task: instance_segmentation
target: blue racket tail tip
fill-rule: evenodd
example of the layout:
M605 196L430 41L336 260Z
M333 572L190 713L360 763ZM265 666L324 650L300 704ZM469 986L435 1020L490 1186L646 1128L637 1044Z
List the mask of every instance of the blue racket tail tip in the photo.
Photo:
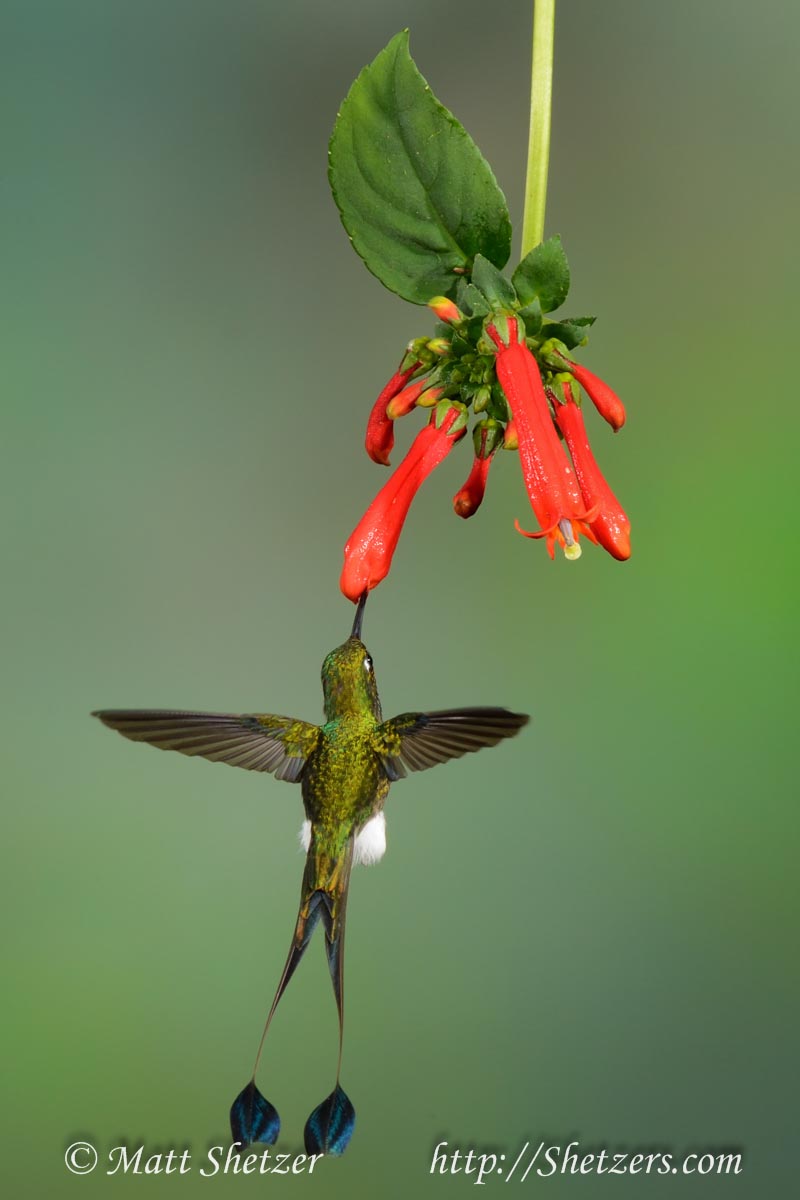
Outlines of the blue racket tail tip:
M343 1154L351 1139L355 1125L355 1109L343 1089L337 1084L335 1089L310 1115L305 1125L304 1134L305 1149L308 1154L326 1154L337 1156Z
M230 1111L230 1122L233 1142L240 1142L243 1146L257 1142L272 1145L276 1142L280 1131L280 1119L276 1109L260 1092L252 1079L235 1099Z

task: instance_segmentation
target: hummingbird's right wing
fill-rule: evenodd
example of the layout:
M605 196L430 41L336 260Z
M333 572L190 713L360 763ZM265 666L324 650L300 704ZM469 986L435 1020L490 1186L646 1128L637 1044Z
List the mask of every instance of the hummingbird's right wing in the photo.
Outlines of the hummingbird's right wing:
M497 707L478 707L419 713L406 713L382 723L375 732L375 748L381 758L388 777L392 781L405 777L407 769L420 771L480 749L496 745L503 739L515 736L529 720L528 716Z
M268 714L218 714L165 710L103 710L91 714L130 740L145 742L164 750L173 750L189 756L198 756L255 771L270 772L279 780L298 783L308 757L317 745L321 732L318 726L290 718Z

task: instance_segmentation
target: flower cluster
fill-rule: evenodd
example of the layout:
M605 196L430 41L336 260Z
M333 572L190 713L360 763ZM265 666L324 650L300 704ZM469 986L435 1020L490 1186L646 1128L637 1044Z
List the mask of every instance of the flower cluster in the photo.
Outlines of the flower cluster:
M370 505L347 541L340 589L354 602L386 577L411 502L423 481L466 433L469 407L480 416L473 429L474 457L468 477L453 499L454 513L463 518L471 517L482 503L491 464L498 448L517 452L528 497L539 528L531 532L515 525L527 537L544 540L552 559L558 543L569 561L580 557L582 535L620 561L630 557L630 521L598 467L588 441L581 404L583 391L615 432L625 423L625 407L609 386L571 357L572 348L585 342L589 317L559 323L543 322L540 305L523 305L514 297L482 292L473 281L459 289L459 303L437 296L428 304L443 324L435 338L414 340L372 409L367 425L366 450L374 461L387 467L394 442L394 423L417 407L430 410L429 421L415 438L408 453Z
M624 560L630 556L629 521L599 469L590 449L573 378L579 377L598 410L616 431L626 420L622 403L606 384L550 347L550 357L562 360L572 374L553 374L548 385L544 384L537 361L529 349L517 318L488 322L485 331L497 348L496 371L514 419L515 432L524 481L540 530L532 533L516 528L530 538L545 538L552 559L556 541L562 546L568 560L580 557L579 533L602 546L617 559ZM562 433L571 457L571 464L557 434Z

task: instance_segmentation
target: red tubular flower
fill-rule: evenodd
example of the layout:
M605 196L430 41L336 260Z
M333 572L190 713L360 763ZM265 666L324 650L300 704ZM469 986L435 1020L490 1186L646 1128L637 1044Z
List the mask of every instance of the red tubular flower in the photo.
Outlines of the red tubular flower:
M630 523L619 502L600 471L589 445L581 409L574 401L569 382L562 383L564 403L554 396L554 409L558 425L567 443L585 504L597 511L590 523L597 540L611 555L619 560L626 560L630 555Z
M626 414L623 403L613 390L601 379L585 367L561 355L569 371L586 391L599 413L616 432L625 424Z
M520 337L516 318L507 318L508 342L504 341L495 324L488 324L485 330L497 347L496 372L511 411L519 443L519 455L528 496L541 529L538 533L527 532L515 521L517 530L530 538L546 537L548 553L554 558L556 540L562 546L568 559L577 559L582 551L576 538L579 531L595 541L588 524L592 514L587 513L576 476L570 465L555 429L536 360Z
M377 586L388 574L401 531L411 503L421 483L445 457L466 431L466 411L462 404L443 402L432 415L430 423L419 432L407 454L372 502L348 540L344 553L344 565L339 585L345 596L356 603L364 592Z
M464 519L471 517L477 510L483 501L490 464L495 451L502 441L503 435L503 427L495 421L487 420L477 424L473 434L475 449L475 455L470 473L465 483L453 498L454 512Z
M465 519L471 517L477 510L483 501L488 473L492 457L483 458L475 456L470 473L465 483L453 498L454 511L459 516Z
M403 389L410 379L422 364L418 361L413 361L406 369L400 368L391 378L381 392L374 405L368 420L365 442L367 452L371 459L381 465L389 465L389 456L394 443L393 419L387 415L387 406Z

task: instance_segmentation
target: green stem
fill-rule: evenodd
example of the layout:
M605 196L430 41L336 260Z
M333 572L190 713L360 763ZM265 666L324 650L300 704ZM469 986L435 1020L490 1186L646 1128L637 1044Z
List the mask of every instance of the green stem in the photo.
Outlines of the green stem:
M531 106L521 254L523 258L543 239L549 155L551 120L555 0L535 0L534 10L531 79Z

